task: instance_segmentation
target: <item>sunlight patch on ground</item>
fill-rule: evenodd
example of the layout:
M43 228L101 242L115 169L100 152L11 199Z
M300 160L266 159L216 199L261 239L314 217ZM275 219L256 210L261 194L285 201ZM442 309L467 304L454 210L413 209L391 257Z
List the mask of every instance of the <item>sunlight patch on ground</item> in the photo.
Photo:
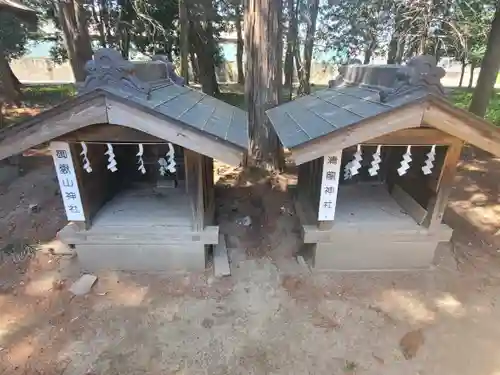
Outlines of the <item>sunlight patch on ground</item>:
M32 344L28 338L25 338L24 340L18 343L9 349L8 361L15 366L19 366L25 363L34 352L34 348Z
M29 282L26 286L24 291L27 295L32 296L38 297L39 296L44 296L48 292L53 289L53 285L59 280L56 273L49 273L47 274L42 274L42 276L36 279Z
M438 309L447 313L457 318L465 316L466 312L461 302L459 301L452 295L447 293L440 298L435 299L435 304Z
M465 165L461 168L465 171L474 172L481 172L485 173L488 171L484 168L476 165L466 164L468 165Z
M397 317L402 320L406 320L412 323L429 323L434 321L436 317L434 312L429 309L421 300L413 296L411 292L398 290L391 290L382 292L382 300L380 304L382 309L392 315Z
M497 233L500 229L500 204L493 204L476 207L474 206L474 202L471 198L471 200L451 202L449 205L451 209L455 211L459 215L464 217L473 225L483 232L487 232L493 234Z
M143 302L150 288L148 287L139 286L131 282L125 280L114 273L112 275L105 277L99 277L98 281L98 285L95 291L98 294L109 294L106 301L113 305L127 306L129 307L140 306Z

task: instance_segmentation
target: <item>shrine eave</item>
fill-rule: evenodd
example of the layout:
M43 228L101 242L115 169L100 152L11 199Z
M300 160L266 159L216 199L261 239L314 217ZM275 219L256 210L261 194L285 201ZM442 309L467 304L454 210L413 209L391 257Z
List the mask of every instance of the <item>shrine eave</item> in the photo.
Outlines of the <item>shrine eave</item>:
M188 94L178 94L185 97L181 101L171 94L169 101L159 88L154 94L146 98L109 87L101 86L74 97L27 120L0 130L0 160L53 140L66 134L90 125L106 123L129 127L188 148L196 152L233 165L239 164L247 146L247 121L245 112L206 95L190 89ZM172 84L169 90L177 90L176 86ZM195 110L196 105L202 106ZM169 102L172 106L166 106Z
M398 130L425 127L435 128L491 153L496 156L500 156L500 131L494 125L483 119L455 106L444 97L422 90L415 90L388 102L382 102L378 99L380 91L361 87L343 87L339 89L327 89L272 109L266 112L284 146L290 149L292 158L299 165L333 151L356 145Z

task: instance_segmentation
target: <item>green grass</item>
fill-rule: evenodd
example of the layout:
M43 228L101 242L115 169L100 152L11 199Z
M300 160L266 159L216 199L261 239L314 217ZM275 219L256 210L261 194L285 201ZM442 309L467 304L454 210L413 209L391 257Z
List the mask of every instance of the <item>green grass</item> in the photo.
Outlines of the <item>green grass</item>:
M500 126L500 90L496 90L490 101L488 109L485 118L497 126ZM473 90L469 89L457 89L451 94L450 98L453 103L459 107L467 110L469 106L472 96Z
M24 96L23 101L27 106L34 107L49 107L60 103L75 95L76 91L73 84L63 84L61 85L38 85L26 86L23 90Z

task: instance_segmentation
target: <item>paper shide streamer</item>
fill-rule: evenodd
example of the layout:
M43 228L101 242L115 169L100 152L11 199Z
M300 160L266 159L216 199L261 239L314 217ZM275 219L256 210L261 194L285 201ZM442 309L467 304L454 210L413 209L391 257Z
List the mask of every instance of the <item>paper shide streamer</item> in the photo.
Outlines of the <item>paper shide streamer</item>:
M353 159L351 162L350 168L350 172L351 176L354 176L358 174L361 167L362 156L361 145L357 145L357 150L353 157Z
M434 167L434 163L436 155L436 145L433 145L429 153L427 153L427 157L425 163L425 165L421 168L425 176L431 174Z
M143 146L144 145L140 144L138 146L138 152L136 155L138 158L138 166L139 164L138 170L143 174L147 173L144 165L143 156L144 151Z
M175 153L173 145L170 143L168 143L169 151L165 154L166 158L160 158L158 161L159 165L160 163L160 167L159 171L162 176L166 175L167 171L173 175L176 171Z
M115 155L113 151L113 147L109 142L107 145L107 150L104 154L108 156L108 162L107 169L111 171L111 172L115 172L118 170L117 167L117 163L115 159Z
M411 149L411 145L409 145L404 155L403 156L403 160L402 158L400 169L399 167L397 171L400 176L401 176L405 175L410 167L410 164L412 160Z
M371 177L377 175L380 169L381 157L381 145L378 145L376 151L373 155L373 159L371 163L371 169L370 167L368 171Z
M87 146L85 143L86 142L80 142L82 148L82 152L80 154L82 157L83 164L83 168L87 173L91 173L92 172L92 168L89 160L87 154L88 151Z

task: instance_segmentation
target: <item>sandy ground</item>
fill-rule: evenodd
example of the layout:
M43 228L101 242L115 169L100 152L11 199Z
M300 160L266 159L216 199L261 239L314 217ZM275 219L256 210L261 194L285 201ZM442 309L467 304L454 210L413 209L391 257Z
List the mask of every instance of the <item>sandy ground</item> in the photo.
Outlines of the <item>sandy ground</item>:
M210 269L201 273L166 275L151 275L111 272L100 273L98 282L87 296L72 298L66 289L81 274L76 259L39 253L23 262L14 263L7 258L0 267L0 374L62 374L66 375L103 374L381 374L500 375L500 260L496 241L500 227L499 199L500 160L471 159L462 164L447 219L456 230L452 244L440 247L434 270L418 272L314 274L296 263L294 255L298 248L298 224L288 196L282 189L288 176L273 178L257 172L242 176L230 169L221 168L218 195L218 216L231 248L232 277L215 280ZM63 213L51 165L38 167L2 187L0 199L0 233L2 244L30 240L49 241L63 224ZM28 204L39 204L39 213L31 213ZM248 216L252 226L236 224Z

